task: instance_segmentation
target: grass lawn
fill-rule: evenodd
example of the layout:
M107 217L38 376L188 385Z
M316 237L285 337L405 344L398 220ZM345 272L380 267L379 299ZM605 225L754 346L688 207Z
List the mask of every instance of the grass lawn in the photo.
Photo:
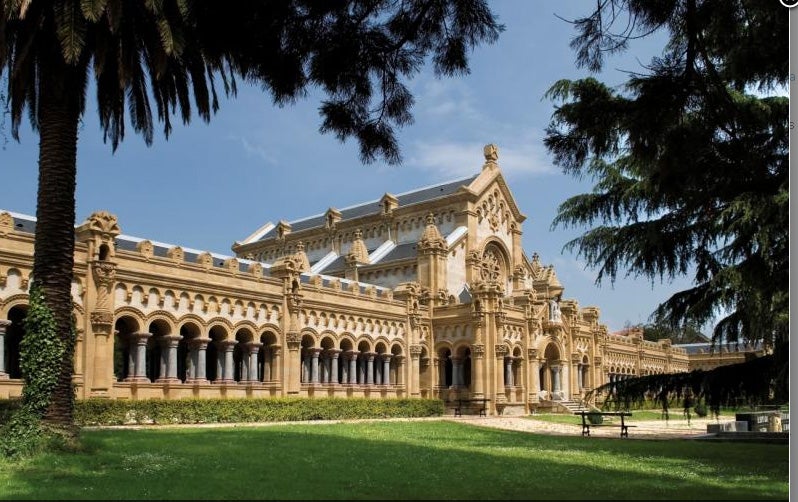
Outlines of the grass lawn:
M0 460L0 498L5 499L594 499L788 499L788 445L714 443L685 440L657 441L548 436L477 427L444 421L410 421L244 427L83 431L85 449L78 453L51 452L37 458L16 463Z

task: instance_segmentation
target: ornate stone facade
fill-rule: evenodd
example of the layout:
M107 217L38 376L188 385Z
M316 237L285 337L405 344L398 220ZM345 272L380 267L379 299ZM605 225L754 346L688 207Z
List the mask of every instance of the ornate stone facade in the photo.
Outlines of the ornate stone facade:
M595 386L628 375L688 370L688 354L664 340L654 344L634 337L609 335L596 307L580 307L576 300L566 299L553 267L542 265L536 253L529 259L520 245L524 218L500 171L498 148L488 145L482 170L475 176L398 195L385 193L378 201L340 210L331 207L319 216L291 222L268 223L232 248L236 256L225 256L123 235L113 214L98 211L76 229L75 267L72 293L79 334L74 376L79 398L100 397L129 399L203 397L233 398L287 396L462 398L487 398L490 413L527 413L536 408L555 408L580 399ZM31 217L0 211L0 374L0 398L21 394L18 354L31 271L35 221Z

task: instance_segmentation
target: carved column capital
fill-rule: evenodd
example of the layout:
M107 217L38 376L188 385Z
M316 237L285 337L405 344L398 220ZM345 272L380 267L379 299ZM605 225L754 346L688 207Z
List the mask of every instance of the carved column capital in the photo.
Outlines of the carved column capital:
M91 267L94 279L98 285L107 286L111 284L115 278L115 276L117 265L114 263L106 261L102 261L96 260L91 263Z
M301 340L299 333L286 333L286 342L289 350L298 350L300 346Z
M484 356L485 352L485 346L482 344L473 344L475 345L471 345L471 352L473 356L477 358L481 358Z
M412 358L417 358L422 354L423 350L423 346L421 345L417 345L413 344L415 345L410 345L409 350L410 353Z
M538 349L534 348L529 348L527 352L528 352L528 357L530 360L537 359L538 357Z
M106 311L95 311L90 314L90 320L93 332L97 335L108 335L111 333L113 324L113 313ZM0 331L4 328L0 327Z
M495 345L495 349L494 347L495 353L497 358L503 358L504 356L508 354L509 350L507 346L505 345Z
M11 326L12 322L7 320L0 320L0 335L4 335L6 331L9 326Z

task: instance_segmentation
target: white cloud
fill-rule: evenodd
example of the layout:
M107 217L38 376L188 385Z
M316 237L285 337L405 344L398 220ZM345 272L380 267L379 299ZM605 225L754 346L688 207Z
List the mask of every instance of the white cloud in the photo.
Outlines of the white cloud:
M244 149L246 153L249 157L257 157L263 160L267 163L273 165L277 165L277 160L274 156L267 153L265 149L261 146L250 143L247 139L242 137L243 138L239 138L240 142Z
M442 177L453 178L473 174L480 171L484 162L482 152L484 147L489 141L484 143L463 141L427 141L421 140L414 143L414 147L406 152L408 159L407 164L416 168L434 172ZM557 172L548 162L542 152L542 144L540 140L536 142L527 140L518 142L509 141L507 148L498 143L499 153L498 164L505 175L542 175L553 174Z

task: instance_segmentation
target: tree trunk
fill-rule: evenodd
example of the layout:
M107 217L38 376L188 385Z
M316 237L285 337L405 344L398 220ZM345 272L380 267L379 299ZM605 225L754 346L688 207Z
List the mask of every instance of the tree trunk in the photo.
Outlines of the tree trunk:
M67 66L58 55L53 57L51 64L41 63L39 75L40 81L39 108L37 114L40 138L38 191L33 273L33 278L42 288L46 304L53 313L58 336L69 343L63 357L59 378L44 419L49 424L72 430L75 393L72 384L75 349L73 335L71 285L73 275L77 133L80 111L80 80L75 69Z

